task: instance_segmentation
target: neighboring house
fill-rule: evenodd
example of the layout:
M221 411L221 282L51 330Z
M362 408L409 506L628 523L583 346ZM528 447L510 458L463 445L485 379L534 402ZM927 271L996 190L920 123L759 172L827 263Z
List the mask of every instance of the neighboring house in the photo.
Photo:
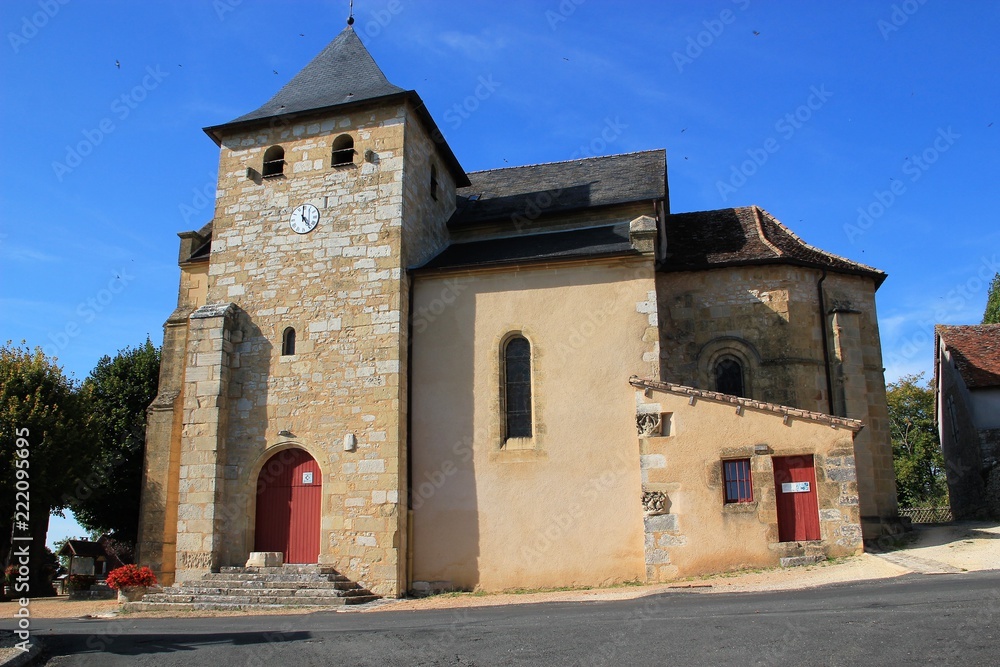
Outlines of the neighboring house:
M935 400L936 420L945 461L951 508L956 519L990 515L1000 517L1000 369L1000 324L953 326L939 325L935 327Z
M665 150L465 173L417 94L391 85L349 27L262 108L206 131L221 149L215 217L200 230L181 233L179 306L166 322L159 395L150 408L138 556L165 582L190 580L221 566L243 565L252 551L283 552L286 563L327 563L382 596L414 590L598 585L626 581L657 581L714 571L859 553L863 540L897 528L898 519L875 296L885 273L810 247L760 207L670 214Z

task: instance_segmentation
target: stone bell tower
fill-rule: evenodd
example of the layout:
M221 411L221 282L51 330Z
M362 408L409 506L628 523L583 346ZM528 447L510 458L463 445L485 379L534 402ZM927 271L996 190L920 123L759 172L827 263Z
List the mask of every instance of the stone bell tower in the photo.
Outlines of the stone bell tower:
M160 393L150 410L139 554L167 582L188 580L221 566L241 565L265 537L306 542L290 548L302 562L328 563L382 596L405 593L407 540L408 268L422 264L447 244L447 222L455 209L455 190L469 181L417 94L389 83L350 25L265 105L233 121L204 130L221 147L215 217L201 231L181 233L181 287L178 306L166 323ZM293 499L289 526L262 520L261 489L282 474L282 451L298 449L314 459L319 474L302 476L302 494L315 499L298 508Z

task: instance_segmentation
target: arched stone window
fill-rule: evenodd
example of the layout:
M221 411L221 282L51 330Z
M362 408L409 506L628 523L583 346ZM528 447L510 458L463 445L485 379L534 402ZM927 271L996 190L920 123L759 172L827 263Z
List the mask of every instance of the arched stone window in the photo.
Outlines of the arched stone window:
M531 345L528 340L518 333L508 338L503 346L502 383L502 395L505 428L504 441L514 438L531 438L533 434L532 419Z
M296 337L295 328L289 327L284 330L282 337L282 356L290 356L295 355Z
M337 137L333 142L332 159L331 164L334 166L342 166L354 164L355 151L353 138L349 135L344 134Z
M747 341L733 336L721 336L706 343L698 353L698 387L709 390L745 398L754 398L754 375L761 362L761 357L753 345Z
M262 176L265 178L280 176L284 174L284 149L280 146L272 146L266 150L263 157Z
M744 367L739 360L731 356L720 357L715 363L714 368L715 391L733 396L746 397L744 377Z

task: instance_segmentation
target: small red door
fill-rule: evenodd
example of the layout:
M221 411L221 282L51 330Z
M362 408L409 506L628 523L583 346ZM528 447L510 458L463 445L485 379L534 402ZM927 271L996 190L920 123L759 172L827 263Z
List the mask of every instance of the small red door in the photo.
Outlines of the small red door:
M812 455L790 457L774 457L773 462L778 518L779 538L780 542L821 540L814 466L814 459Z
M322 479L318 464L308 453L299 449L287 449L273 456L262 469L258 478L254 551L283 552L285 563L306 564L317 564L319 552Z

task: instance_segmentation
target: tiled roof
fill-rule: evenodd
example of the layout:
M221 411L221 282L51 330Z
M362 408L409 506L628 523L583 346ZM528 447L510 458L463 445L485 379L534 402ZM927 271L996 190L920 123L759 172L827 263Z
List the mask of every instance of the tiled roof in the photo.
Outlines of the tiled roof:
M342 104L353 103L406 92L388 81L353 29L349 25L318 55L267 102L256 110L235 119L230 123L237 123L314 110Z
M696 398L728 403L745 408L750 408L778 414L787 417L793 417L849 429L856 432L864 428L864 423L855 419L834 416L817 412L709 391L701 390L681 385L644 379L632 376L629 381L631 385L638 388L671 393Z
M423 267L427 269L445 269L488 266L557 260L618 255L639 254L631 245L628 222L607 226L519 236L453 244Z
M527 219L581 209L666 198L666 155L664 149L642 152L498 169L468 173L471 185L457 191L457 209L448 225L459 226L499 220L510 220L517 215Z
M936 325L935 330L936 338L943 342L950 352L960 374L968 388L983 388L1000 387L1000 324L958 326Z
M789 263L872 276L879 287L887 275L878 269L825 252L806 243L767 212L755 206L669 215L666 223L667 249L666 258L662 265L663 271L689 271L736 265L775 263Z

